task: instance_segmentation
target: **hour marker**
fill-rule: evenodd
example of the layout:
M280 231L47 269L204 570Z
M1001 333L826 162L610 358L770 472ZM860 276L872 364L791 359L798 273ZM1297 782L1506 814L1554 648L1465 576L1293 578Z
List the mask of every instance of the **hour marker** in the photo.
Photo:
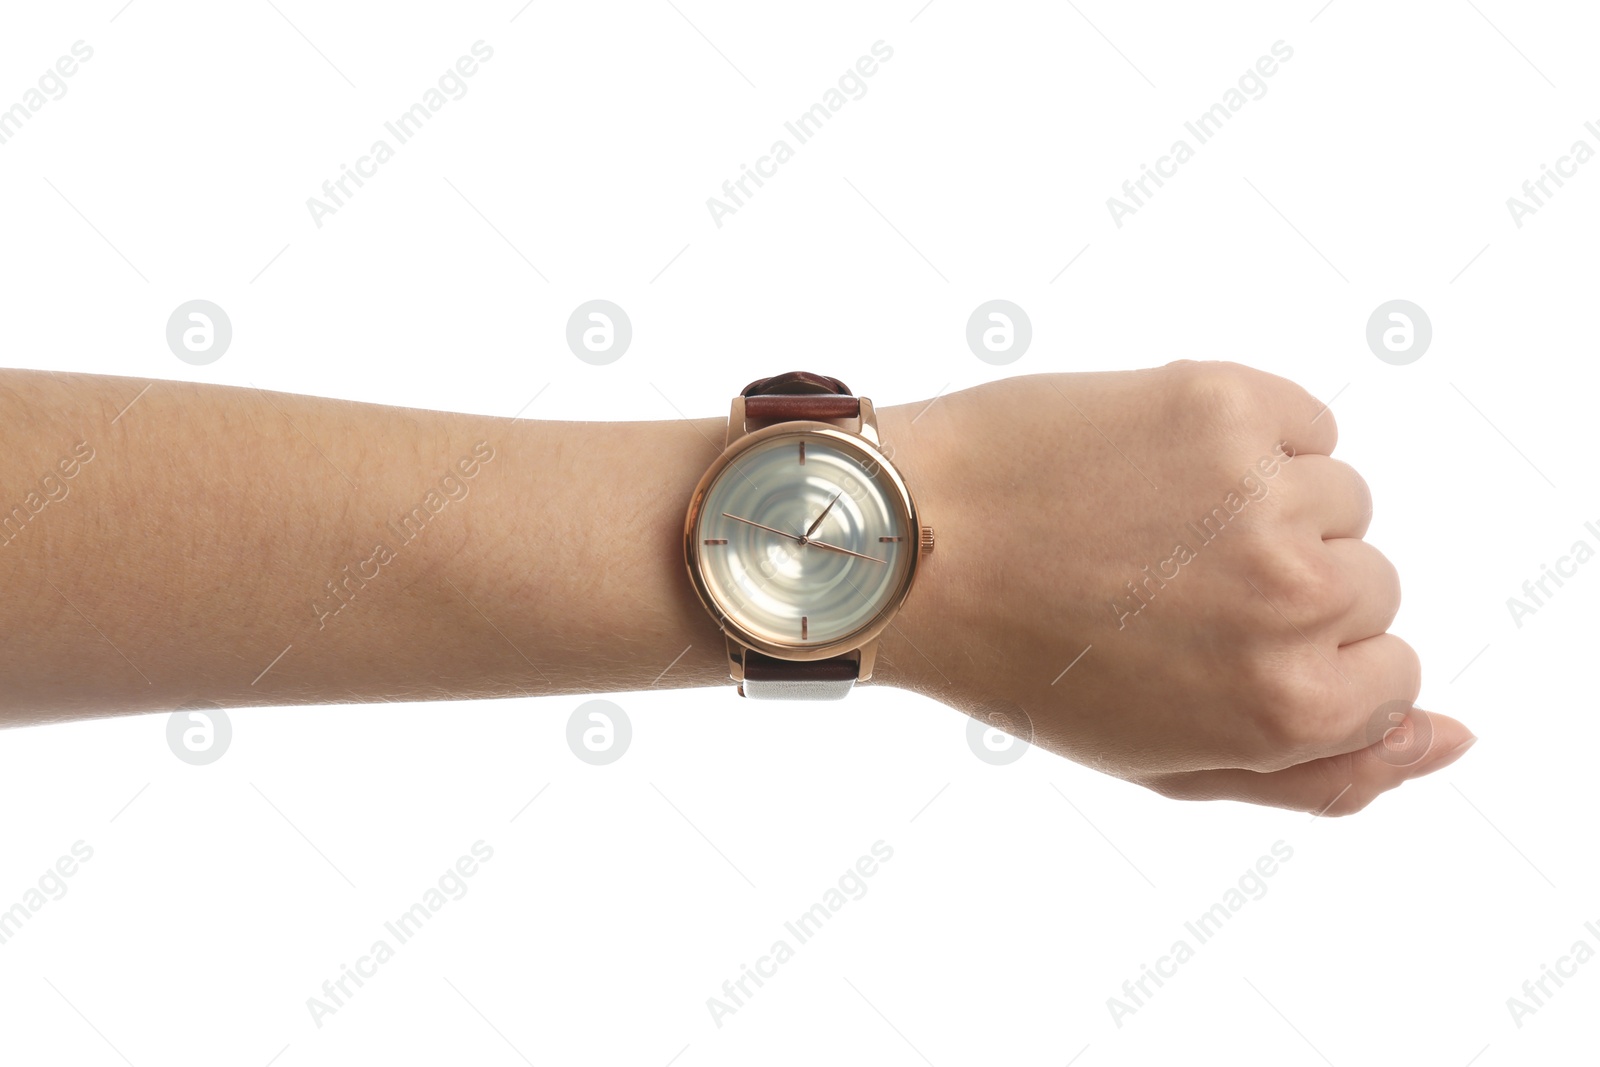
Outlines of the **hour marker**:
M804 465L806 461L805 448L805 442L801 440L798 444L799 460L799 465Z
M881 542L889 543L890 542L899 542L903 540L903 536L881 536L877 539Z
M806 639L808 634L808 620L806 616L802 616L801 621L801 635L802 639Z
M716 538L708 538L704 540L704 544L709 545L725 545L729 543L728 539Z

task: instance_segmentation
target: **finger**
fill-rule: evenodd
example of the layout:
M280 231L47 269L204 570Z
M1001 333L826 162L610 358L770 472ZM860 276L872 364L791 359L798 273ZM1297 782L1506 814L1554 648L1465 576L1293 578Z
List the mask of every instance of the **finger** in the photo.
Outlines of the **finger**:
M1237 401L1240 411L1249 411L1248 424L1253 432L1271 436L1264 442L1269 448L1278 443L1285 445L1289 455L1329 454L1337 442L1337 429L1331 410L1294 381L1235 362L1178 360L1162 368L1201 384L1201 396L1214 391L1225 401Z
M1346 687L1350 692L1351 711L1345 720L1347 735L1353 740L1358 738L1366 720L1378 708L1391 705L1396 701L1410 702L1416 699L1421 690L1421 660L1415 649L1397 635L1385 632L1345 644L1334 652L1334 656L1342 675L1353 684ZM1352 750L1360 745L1352 743L1344 751Z
M1323 455L1303 455L1284 465L1281 491L1288 495L1290 512L1325 539L1363 537L1369 527L1373 509L1371 489L1365 479L1348 463Z
M1373 725L1381 719L1387 726L1393 707L1409 707L1421 690L1421 658L1407 642L1392 634L1382 633L1333 650L1328 656L1337 675L1324 689L1328 698L1323 713L1315 716L1304 733L1307 741L1287 761L1295 763L1359 751L1383 733Z
M1412 707L1401 723L1379 740L1358 751L1317 759L1268 773L1245 770L1214 770L1183 772L1145 780L1141 783L1170 798L1191 800L1231 800L1338 817L1360 811L1381 794L1409 780L1438 771L1459 759L1476 739L1463 723L1449 717Z
M1380 634L1338 649L1330 638L1301 633L1295 659L1284 664L1281 683L1270 698L1277 704L1262 710L1264 726L1253 754L1235 765L1267 773L1321 758L1351 753L1368 746L1383 730L1374 731L1374 723L1397 705L1408 708L1420 690L1420 659L1410 645L1392 634Z
M1324 551L1333 559L1336 572L1352 599L1351 607L1333 623L1335 640L1343 647L1386 633L1396 618L1401 602L1401 585L1398 571L1391 561L1372 545L1356 538L1339 538L1324 541Z
M1315 455L1328 456L1337 443L1337 425L1331 408L1292 380L1261 371L1262 386L1267 394L1268 410L1275 412L1280 439L1290 446L1290 450L1295 456Z

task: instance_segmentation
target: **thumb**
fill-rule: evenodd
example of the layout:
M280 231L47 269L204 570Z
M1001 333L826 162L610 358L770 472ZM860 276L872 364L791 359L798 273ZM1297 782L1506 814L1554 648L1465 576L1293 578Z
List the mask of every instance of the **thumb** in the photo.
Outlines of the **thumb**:
M1143 784L1170 798L1195 800L1232 800L1335 816L1359 812L1381 794L1409 780L1441 770L1458 760L1477 740L1464 724L1450 717L1413 707L1403 720L1372 745L1356 751L1325 757L1272 772L1230 769L1184 772L1142 780Z

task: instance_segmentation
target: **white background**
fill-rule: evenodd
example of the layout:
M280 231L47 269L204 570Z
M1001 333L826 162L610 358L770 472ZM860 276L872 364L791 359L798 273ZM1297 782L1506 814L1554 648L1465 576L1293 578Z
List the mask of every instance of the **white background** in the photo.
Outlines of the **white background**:
M1424 656L1422 705L1462 718L1483 740L1464 760L1341 821L1236 805L1174 803L1035 749L1004 768L975 758L960 714L909 694L871 688L836 706L747 706L723 690L617 695L635 739L612 766L582 764L564 742L575 699L239 711L227 755L200 769L174 759L157 715L0 734L0 908L16 902L79 839L95 854L0 953L0 1060L79 1064L588 1063L1157 1064L1205 1060L1305 1065L1591 1063L1600 963L1588 964L1519 1028L1505 1002L1600 922L1593 828L1595 563L1518 628L1505 603L1600 520L1593 470L1593 254L1600 162L1589 164L1519 229L1505 202L1600 119L1594 13L1584 5L1350 0L1220 4L730 3L711 0L353 5L106 1L8 8L0 43L0 106L10 106L78 39L95 55L0 151L0 283L7 364L220 383L498 415L562 418L712 416L749 379L799 366L836 375L886 405L1010 374L1146 366L1182 357L1235 359L1288 376L1335 405L1344 457L1371 481L1378 510L1369 537L1400 566L1408 599L1394 628ZM495 850L469 887L319 1028L305 1004L480 838ZM895 50L867 87L720 229L704 204L881 39ZM1139 212L1116 227L1105 203L1281 39L1295 51L1266 87ZM495 56L347 205L315 227L305 204L481 38ZM705 1005L880 838L895 854L815 939L719 1028ZM1281 839L1294 858L1136 1014L1114 1023L1107 1003ZM1363 338L1372 309L1395 297L1416 301L1433 320L1433 347L1407 367L1379 362ZM570 311L597 296L628 310L634 344L608 367L581 363L563 342ZM1028 310L1034 343L1009 367L980 362L963 338L968 314L997 296ZM195 297L227 309L235 340L218 362L191 367L166 348L166 317Z

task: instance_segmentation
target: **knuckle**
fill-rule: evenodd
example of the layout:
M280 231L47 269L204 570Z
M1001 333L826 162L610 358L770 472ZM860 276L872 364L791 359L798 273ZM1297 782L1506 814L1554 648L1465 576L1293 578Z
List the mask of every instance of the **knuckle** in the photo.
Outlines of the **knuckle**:
M1401 607L1402 589L1400 573L1394 563L1381 553L1376 553L1378 575L1370 594L1380 600L1386 617L1391 623Z
M1359 513L1368 521L1373 516L1374 500L1370 484L1364 476L1353 466L1341 460L1330 459L1329 462L1336 464L1349 483L1351 492L1360 503Z
M1242 428L1251 426L1261 419L1264 379L1260 372L1236 363L1220 361L1184 361L1164 367L1169 382L1167 420L1190 434L1201 434L1208 431L1213 435L1239 436Z
M1421 691L1422 667L1419 653L1408 643L1402 639L1391 635L1387 635L1389 641L1393 646L1396 663L1394 674L1400 697L1408 701L1414 701Z
M1261 758L1273 770L1298 763L1306 751L1336 740L1332 735L1331 683L1324 677L1326 667L1318 659L1314 663L1298 657L1293 661L1260 672L1253 681L1251 697L1256 733L1263 746Z
M1312 416L1319 421L1327 424L1322 428L1328 439L1328 451L1332 451L1337 445L1339 438L1339 427L1338 420L1332 408L1320 401L1312 400L1313 405L1319 409L1319 414Z
M1263 608L1270 620L1283 627L1285 618L1294 625L1322 622L1340 616L1354 606L1357 594L1328 552L1319 544L1313 547L1283 544L1261 548L1253 580L1268 602Z
M1182 361L1168 366L1173 378L1176 393L1188 401L1248 402L1256 396L1259 372L1237 363L1225 361Z

